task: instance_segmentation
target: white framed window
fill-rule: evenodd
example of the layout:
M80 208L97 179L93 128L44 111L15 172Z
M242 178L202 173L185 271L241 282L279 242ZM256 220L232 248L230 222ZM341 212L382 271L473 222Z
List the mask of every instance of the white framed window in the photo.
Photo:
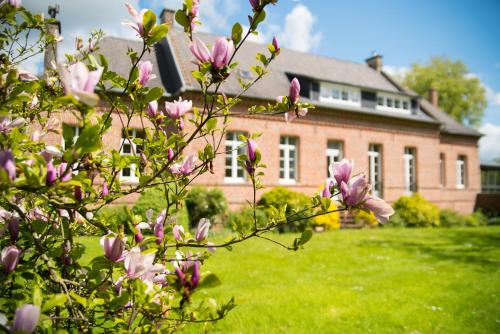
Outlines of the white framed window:
M377 104L376 109L378 110L396 112L407 114L411 114L410 105L410 98L402 95L393 94L387 93L383 93L379 92L377 95Z
M416 176L416 149L409 147L405 147L404 152L404 167L405 187L405 191L409 193L415 192L417 191Z
M136 129L128 129L128 134L129 138L128 140L125 132L126 130L122 128L122 135L120 155L125 156L135 156L141 153L143 148L142 145L134 143L134 138L139 138L144 139L144 131ZM120 170L120 179L124 181L133 182L138 182L137 169L137 163L130 163L129 165Z
M361 106L360 95L361 97L361 92L359 88L343 85L324 82L320 82L320 94L319 101L324 102L338 104L345 104L355 106Z
M456 162L456 186L458 189L462 189L466 187L467 179L467 175L466 156L464 155L459 155Z
M286 136L280 137L280 143L279 147L280 151L280 177L279 182L285 184L291 184L296 183L297 179L297 159L298 155L297 148L297 138Z
M326 153L327 165L327 171L328 179L333 181L334 177L331 173L331 168L329 168L334 162L338 162L342 160L343 158L343 143L342 141L334 140L328 140L327 145Z
M440 187L445 187L446 185L446 169L445 154L441 153L440 154L439 158L440 178Z
M238 160L238 156L245 153L245 142L241 141L240 136L244 133L240 132L226 132L225 148L226 152L225 169L225 182L232 183L241 183L245 182L245 176L243 167Z
M372 187L372 195L376 197L382 197L382 149L381 145L377 144L370 144L368 153L369 163L369 182Z

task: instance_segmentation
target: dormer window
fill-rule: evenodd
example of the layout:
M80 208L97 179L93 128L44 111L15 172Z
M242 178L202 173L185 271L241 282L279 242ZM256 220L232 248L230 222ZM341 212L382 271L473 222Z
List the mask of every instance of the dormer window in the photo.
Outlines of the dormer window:
M341 104L357 106L361 106L360 99L361 93L359 88L343 85L324 82L320 82L320 89L319 100L322 102L336 104Z
M402 113L409 114L411 113L410 108L410 97L395 94L385 93L377 93L377 110L396 112Z

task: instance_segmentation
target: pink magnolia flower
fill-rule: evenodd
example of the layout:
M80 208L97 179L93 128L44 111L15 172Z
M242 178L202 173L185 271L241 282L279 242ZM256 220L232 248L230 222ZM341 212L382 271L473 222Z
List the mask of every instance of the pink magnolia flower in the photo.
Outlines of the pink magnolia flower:
M174 156L174 152L172 148L169 148L167 151L167 158L170 162L172 160Z
M71 169L66 172L67 166L69 165L65 162L62 162L59 167L58 173L60 181L62 182L66 182L72 179L72 174Z
M139 76L138 80L141 85L142 86L146 86L147 82L155 78L156 78L156 76L153 72L153 66L151 62L149 61L140 61L138 64L138 68Z
M321 197L326 198L331 198L332 194L331 194L330 190L333 186L333 181L329 181L331 182L327 182L327 183L323 189L321 193Z
M212 66L217 69L221 69L228 65L231 58L234 52L234 46L232 40L228 40L223 37L218 37L215 42L212 49Z
M148 274L152 273L156 273L164 271L165 267L160 264L153 264L155 257L155 252L141 253L140 247L133 247L127 255L124 262L125 269L127 270L127 277L131 279L135 279Z
M103 68L101 67L94 71L89 71L86 65L80 61L67 67L60 66L60 73L65 92L68 95L72 95L80 101L88 105L93 106L98 103L98 97L94 92L95 86L99 81L103 71Z
M279 54L280 53L280 49L278 41L276 37L274 35L272 42L272 46L273 44L275 54Z
M4 269L7 273L13 272L16 268L19 262L21 253L21 250L14 245L12 245L4 248L1 253L0 257L0 261Z
M289 98L292 104L296 104L298 102L300 95L300 84L297 78L294 78L291 82L289 90Z
M163 222L161 219L159 222L157 221L154 227L154 235L158 238L154 241L159 245L163 242L164 234L164 229Z
M182 241L183 239L184 233L184 229L182 225L174 225L172 232L176 241Z
M172 102L165 102L165 107L167 116L172 119L178 119L182 117L185 113L190 111L192 108L192 101L190 100L183 100L180 96L179 99Z
M22 6L22 1L20 0L9 0L9 4L14 7L18 9L19 8Z
M205 218L201 218L203 219L200 219L197 229L195 237L196 241L201 241L207 238L208 236L209 230L211 225L209 220Z
M250 4L255 11L258 7L260 3L260 0L249 0Z
M390 216L394 214L394 210L388 203L381 199L370 196L368 196L365 201L362 207L373 212L379 222L384 224L389 220Z
M16 167L14 157L12 151L9 149L4 151L0 151L0 168L4 169L7 173L8 176L11 181L15 179L16 177Z
M106 181L104 181L102 187L102 197L105 197L109 195L109 189Z
M101 238L100 243L104 250L105 256L107 259L113 262L119 262L123 261L126 254L124 241L115 235L111 233Z
M301 108L296 111L291 111L287 112L284 114L285 120L286 122L290 122L294 120L299 117L304 117L307 115L308 111L309 110L305 108Z
M213 242L207 242L207 250L212 253L215 253L217 248Z
M46 184L47 186L51 186L56 182L57 178L57 173L56 169L53 165L52 161L49 161L47 164Z
M350 180L350 182L348 183L342 181L340 188L342 196L344 203L348 206L356 206L361 204L364 202L371 187L367 182L364 175L360 175Z
M143 17L147 9L143 9L139 14L137 11L131 4L127 3L124 4L127 8L130 15L134 18L135 22L128 21L123 21L122 24L128 26L132 28L137 32L140 37L145 37L144 34Z
M196 57L200 64L205 63L213 61L212 60L210 52L204 42L199 39L199 38L195 37L191 43L190 42L189 48L194 56Z
M343 161L338 162L334 162L329 168L334 177L338 186L342 184L342 182L348 184L349 180L350 180L353 167L353 163L346 159L341 160Z
M79 186L75 186L74 190L74 194L75 200L80 201L82 201L83 197L83 195L82 188Z
M38 77L32 73L28 71L20 69L17 70L19 80L24 81L31 81L38 80Z
M195 165L197 161L197 157L194 155L187 157L184 158L182 164L178 163L175 164L170 167L170 171L174 174L178 175L182 175L186 176L192 173L195 168Z
M19 229L20 221L19 217L12 215L8 222L7 227L9 231L11 237L11 241L13 241L13 242L17 240L19 235Z
M152 118L156 118L158 115L157 110L158 112L158 102L155 100L150 102L149 101L148 106L147 115Z
M257 154L256 156L257 145L255 141L251 139L248 139L247 144L247 151L248 157L252 163L256 161Z
M23 126L26 122L27 121L23 118L19 117L11 120L10 118L6 117L0 117L0 132L7 133L9 133L13 128L17 128Z
M11 330L12 333L21 333L30 334L34 332L38 324L41 312L40 307L35 305L29 304L24 304L24 305L16 309L14 318Z

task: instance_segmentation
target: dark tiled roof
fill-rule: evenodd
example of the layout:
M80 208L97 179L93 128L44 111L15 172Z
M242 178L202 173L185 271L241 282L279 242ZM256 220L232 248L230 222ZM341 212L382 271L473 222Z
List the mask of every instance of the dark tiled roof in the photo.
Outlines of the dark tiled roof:
M420 102L421 109L435 119L441 123L441 131L445 133L459 135L477 136L478 137L483 136L480 132L472 128L466 126L462 124L457 121L440 109L431 104L430 102L424 99L421 99Z
M404 94L414 97L418 95L400 85L384 72L378 72L366 65L338 59L299 52L282 48L280 56L269 66L270 73L246 92L245 96L259 99L274 100L276 96L288 94L289 80L288 74L307 77L322 81L336 82L372 90ZM176 95L184 91L196 91L200 89L190 73L198 67L191 61L194 59L188 47L189 41L183 32L175 28L170 30L168 39L164 40L156 46L155 50L145 56L145 60L151 60L157 78L150 81L147 86L164 86L169 94ZM310 100L314 104L327 108L344 109L348 111L432 123L442 123L441 131L445 133L478 137L482 135L477 131L461 124L442 111L423 99L419 99L420 103L420 109L416 114L406 115L394 112L386 112L374 109L339 106ZM130 61L126 54L128 47L140 52L142 45L140 41L130 40L113 37L105 37L101 43L101 52L107 56L110 68L123 76L127 76L130 65ZM269 54L266 45L249 42L244 44L235 58L239 63L238 67L221 87L221 91L229 95L239 94L241 90L238 80L240 70L249 70L250 66L259 64L255 57L256 53ZM204 33L199 33L195 35L209 45L213 44L217 36Z

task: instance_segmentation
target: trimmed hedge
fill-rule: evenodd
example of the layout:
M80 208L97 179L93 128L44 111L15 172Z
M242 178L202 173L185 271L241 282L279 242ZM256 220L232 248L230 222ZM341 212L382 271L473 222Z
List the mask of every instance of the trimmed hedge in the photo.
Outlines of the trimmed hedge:
M215 223L221 222L224 215L227 211L228 207L227 201L222 191L216 188L210 189L202 187L193 187L189 192L185 200L185 203L189 217L190 227L193 228L197 227L198 223L201 218L206 218Z
M390 220L394 225L400 226L401 225L409 227L426 227L439 226L440 224L439 208L433 203L429 201L417 193L410 196L402 196L392 205L396 213Z

